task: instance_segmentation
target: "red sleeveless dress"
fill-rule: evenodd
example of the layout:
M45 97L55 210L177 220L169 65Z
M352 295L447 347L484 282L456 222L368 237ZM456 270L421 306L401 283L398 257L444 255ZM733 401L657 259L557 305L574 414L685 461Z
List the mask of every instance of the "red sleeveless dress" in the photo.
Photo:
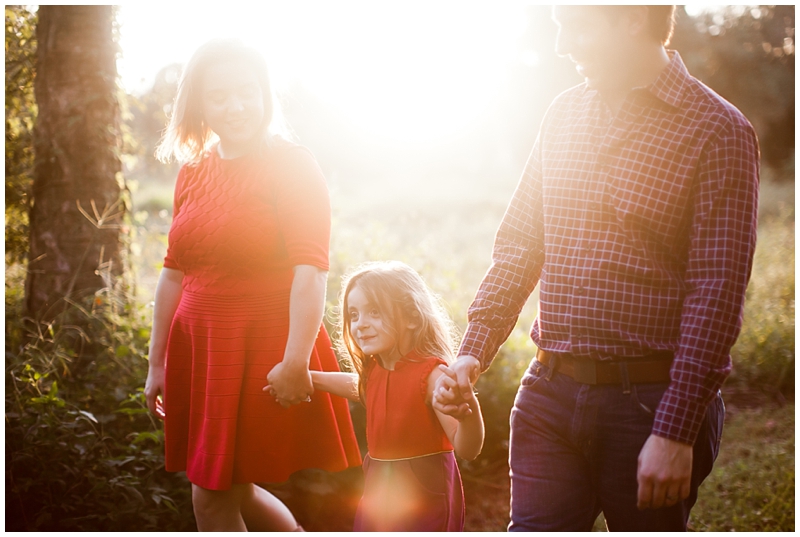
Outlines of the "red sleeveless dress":
M296 470L313 467L336 472L361 462L346 400L323 392L314 392L311 402L284 409L263 389L268 372L283 359L289 324L289 299L294 265L313 265L327 270L330 227L330 204L324 179L311 153L300 145L287 143L233 160L221 159L213 149L199 164L183 166L176 183L173 221L164 266L183 271L183 293L171 326L166 356L165 415L166 470L186 471L189 481L207 489L226 490L234 483L283 482ZM309 368L326 371L340 370L324 326L320 327Z
M452 446L432 409L426 402L428 377L435 367L446 362L439 358L421 356L412 352L396 363L394 370L388 370L375 363L367 374L366 393L368 455L364 462L365 487L356 515L355 531L463 531L464 519L464 503L462 483Z

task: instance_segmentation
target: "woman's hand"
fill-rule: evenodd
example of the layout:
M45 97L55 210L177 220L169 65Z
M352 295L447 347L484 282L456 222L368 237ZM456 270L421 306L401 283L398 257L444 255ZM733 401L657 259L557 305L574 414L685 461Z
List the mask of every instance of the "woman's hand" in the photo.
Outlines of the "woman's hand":
M268 385L264 390L275 396L278 403L286 409L291 405L310 401L309 397L314 391L309 366L310 358L314 348L315 342L322 325L322 318L324 309L327 272L315 266L307 265L298 265L293 268L294 275L291 289L289 311L290 322L286 346L282 362L275 366L267 376Z
M310 397L314 390L310 372L305 363L297 364L284 360L273 368L267 376L268 385L264 389L276 398L276 400L282 407L287 408L292 405L310 401Z
M162 366L152 366L148 369L148 373L145 385L144 392L148 408L156 417L163 420L165 416L162 399L164 391L165 381L165 368Z
M182 295L182 287L183 273L178 270L164 267L160 274L156 289L151 337L148 355L149 364L144 393L149 410L160 419L164 419L163 397L165 385L165 361L168 336L173 319Z

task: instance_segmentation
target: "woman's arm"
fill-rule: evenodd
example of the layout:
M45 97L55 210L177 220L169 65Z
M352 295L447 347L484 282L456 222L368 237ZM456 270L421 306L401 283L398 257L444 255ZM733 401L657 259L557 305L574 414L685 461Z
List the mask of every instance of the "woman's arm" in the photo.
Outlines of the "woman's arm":
M358 375L354 373L311 371L311 376L313 384L315 390L321 390L356 402L360 401L358 390Z
M460 420L433 409L449 440L453 444L456 455L467 460L473 460L480 454L484 439L484 425L482 415L478 401L474 393L470 392L472 394L465 400L471 412ZM427 390L427 403L431 404L437 378L445 373L436 367L428 377Z
M148 371L144 392L148 407L151 412L160 418L164 418L164 413L160 399L164 392L165 372L165 357L168 337L173 318L182 294L182 287L183 273L177 269L163 268L160 274L156 289L153 318L148 357L149 362Z
M271 370L267 377L268 383L274 391L277 400L284 408L306 401L314 390L309 369L310 356L322 323L327 277L327 271L311 265L296 265L294 269L294 278L291 288L289 313L290 321L288 338L283 360Z

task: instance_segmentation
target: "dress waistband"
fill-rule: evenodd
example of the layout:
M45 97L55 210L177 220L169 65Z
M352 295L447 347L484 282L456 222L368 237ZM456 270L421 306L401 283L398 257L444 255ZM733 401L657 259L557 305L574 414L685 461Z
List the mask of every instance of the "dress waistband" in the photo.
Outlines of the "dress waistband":
M200 293L183 290L180 303L181 308L204 310L208 311L236 309L241 311L271 309L271 307L283 307L287 305L290 295L290 289L282 289L268 294L242 295L221 295Z
M409 460L417 459L442 454L453 453L453 450L445 450L443 451L420 455L401 458L385 459L375 457L368 453L367 454L371 460L382 462L389 462Z

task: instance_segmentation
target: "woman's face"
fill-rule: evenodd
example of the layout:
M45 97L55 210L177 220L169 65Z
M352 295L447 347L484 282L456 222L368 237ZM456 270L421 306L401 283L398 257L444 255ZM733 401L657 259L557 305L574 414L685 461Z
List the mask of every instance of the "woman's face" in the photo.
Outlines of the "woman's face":
M211 64L201 78L201 97L203 118L209 127L220 139L220 155L224 158L235 158L249 152L261 138L265 114L263 92L255 74L245 61L222 62Z

